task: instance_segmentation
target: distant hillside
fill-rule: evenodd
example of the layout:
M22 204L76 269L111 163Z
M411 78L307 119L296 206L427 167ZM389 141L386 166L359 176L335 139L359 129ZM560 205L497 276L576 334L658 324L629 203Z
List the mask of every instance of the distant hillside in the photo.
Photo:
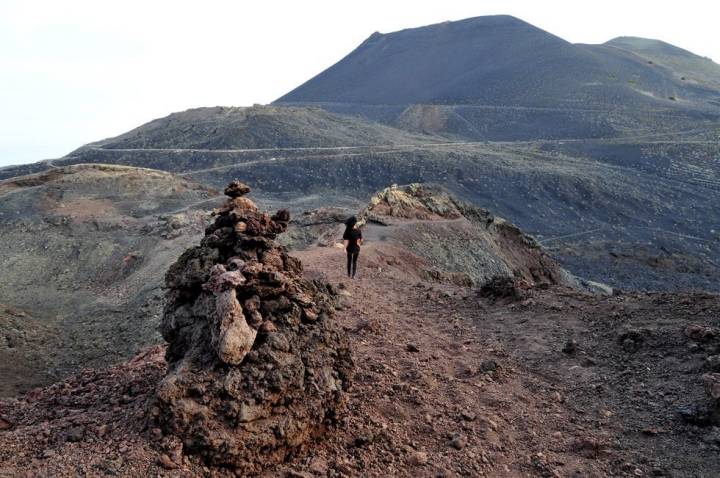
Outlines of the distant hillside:
M341 61L279 99L278 103L297 102L326 102L372 104L479 104L505 106L564 107L613 107L636 105L667 105L669 95L701 101L701 93L688 88L675 78L636 57L632 57L612 51L575 45L511 16L490 16L443 23L386 34L375 33Z
M277 100L277 104L308 104L347 114L361 114L369 118L413 131L476 139L501 140L614 137L638 126L651 127L685 124L688 117L699 118L698 111L717 119L720 114L720 66L670 45L639 39L617 39L602 45L573 44L511 16L488 16L409 29L386 34L375 33L342 60ZM414 105L425 105L419 112Z
M17 393L58 378L79 367L102 366L130 357L141 346L157 341L156 323L162 306L160 286L166 269L204 230L207 213L217 193L211 189L161 171L105 165L82 165L54 169L38 174L0 181L0 318L0 341L9 347L0 347L0 396Z
M718 129L708 128L703 120L678 120L674 127L693 129L683 134L638 128L633 136L623 140L567 140L523 143L427 142L435 137L419 136L380 126L374 131L386 131L395 143L382 146L325 146L276 149L193 149L181 128L146 128L143 134L152 145L175 144L177 148L119 149L130 134L84 147L61 159L0 170L0 178L80 164L112 164L165 170L203 184L219 187L238 177L253 185L257 199L267 204L290 204L295 212L325 206L355 208L373 192L394 183L433 182L444 186L470 202L496 211L543 241L567 269L584 277L623 288L682 289L697 287L716 290L720 271L720 244L717 233L720 229L717 204L720 199L720 178ZM492 122L492 110L477 110L476 119L490 122L488 131L511 138L516 131L573 134L572 127L583 124L579 115L561 131L551 116L537 113L538 123L531 123L530 117L505 111L508 122ZM460 114L471 115L464 107L409 107L405 119L423 128L434 128L446 121L460 126ZM334 137L331 120L307 135ZM328 118L336 118L341 132L350 120L366 126L369 122L327 113ZM274 107L267 108L286 118L306 109ZM172 116L191 126L192 122L181 113ZM277 144L288 144L279 136ZM247 132L255 136L255 126ZM192 141L203 139L198 133Z
M87 145L78 151L89 148L120 149L236 149L322 147L410 143L417 143L421 138L403 131L351 117L333 114L319 108L255 106L251 107L218 107L198 108L172 114L166 117L154 120L119 136Z
M707 58L696 55L688 51L659 40L631 37L618 37L605 43L605 45L631 52L642 57L653 64L666 68L678 79L689 85L695 85L720 91L720 65Z

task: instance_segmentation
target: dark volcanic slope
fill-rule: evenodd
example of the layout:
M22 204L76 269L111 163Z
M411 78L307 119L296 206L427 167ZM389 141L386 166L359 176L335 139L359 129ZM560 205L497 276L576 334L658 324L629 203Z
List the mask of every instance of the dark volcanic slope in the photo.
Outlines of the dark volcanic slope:
M53 169L44 173L0 181L0 344L0 396L16 394L33 386L50 382L81 366L105 366L135 353L138 347L159 340L155 330L161 305L161 280L169 264L200 235L217 193L211 189L161 171L105 165L84 165Z
M345 58L306 83L280 98L277 102L324 102L387 105L426 103L439 104L477 104L506 106L596 108L639 106L671 106L669 96L685 99L696 107L709 98L718 96L718 91L700 91L699 87L693 88L629 50L574 45L511 16L491 16L443 23L386 34L375 33Z
M659 40L631 37L618 37L605 43L605 45L632 52L659 66L665 68L674 73L675 77L690 85L698 85L717 90L720 89L720 66L708 58L696 55L691 52Z
M149 167L179 174L198 182L219 187L238 177L253 185L261 202L291 204L295 211L323 206L359 207L374 192L394 183L431 182L442 184L465 199L509 219L544 242L569 270L589 279L623 288L680 289L699 287L717 290L720 274L720 221L717 204L720 199L720 150L716 131L701 126L691 134L637 136L623 140L547 141L540 143L453 143L397 144L408 135L390 128L394 145L269 149L120 148L128 135L83 148L66 157L28 167L49 168L82 163L99 163ZM199 131L185 133L179 128L151 128L152 123L138 132L150 144L198 145L208 137ZM174 114L174 123L192 126L195 111ZM0 170L0 176L18 174L23 168ZM332 131L317 130L310 134L332 136ZM272 116L286 107L267 107ZM254 125L249 134L262 134L262 128ZM299 109L289 108L288 119ZM345 119L340 119L338 130L342 131ZM511 132L510 125L497 125ZM329 121L322 128L332 128Z
M130 164L148 164L173 170L202 183L219 186L239 177L254 185L261 201L292 201L297 209L333 205L352 206L367 200L373 192L392 183L437 182L475 204L497 212L538 237L546 247L552 247L565 266L581 276L623 288L680 289L699 287L717 290L720 277L720 216L717 206L720 196L720 173L717 146L686 144L640 144L572 142L543 144L540 148L526 145L459 145L342 151L292 151L244 154L237 153L153 152L131 153L100 149L91 155L67 158L57 163L92 160Z
M355 118L333 114L318 108L299 107L285 108L257 106L253 107L216 107L192 109L152 121L119 136L87 145L80 149L94 148L117 149L208 149L289 148L324 147L404 143L416 143L426 139L385 126Z

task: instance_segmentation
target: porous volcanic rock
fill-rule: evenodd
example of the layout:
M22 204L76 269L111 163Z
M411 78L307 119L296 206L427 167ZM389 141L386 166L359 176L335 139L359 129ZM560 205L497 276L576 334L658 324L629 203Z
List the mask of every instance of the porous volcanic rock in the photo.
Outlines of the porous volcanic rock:
M440 188L416 183L402 186L394 185L377 193L371 198L369 206L361 212L360 217L362 223L369 221L387 225L394 218L422 220L453 219L460 219L463 215L459 208L457 202L445 191Z
M280 462L304 448L336 422L345 405L345 392L350 385L353 367L348 340L335 325L333 319L334 290L329 284L303 279L301 261L287 255L285 248L275 242L276 235L285 232L290 216L287 210L280 210L274 216L258 211L254 203L244 196L250 189L244 184L233 181L224 192L231 198L215 213L216 219L207 229L200 245L186 251L166 274L167 295L160 331L167 342L168 373L157 387L157 398L151 414L165 434L179 438L185 454L199 455L207 464L234 468L245 475L259 473L265 465Z

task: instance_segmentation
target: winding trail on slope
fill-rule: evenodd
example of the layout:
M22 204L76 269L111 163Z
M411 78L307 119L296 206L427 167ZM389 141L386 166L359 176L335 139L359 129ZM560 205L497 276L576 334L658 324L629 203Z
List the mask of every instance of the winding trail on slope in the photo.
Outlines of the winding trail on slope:
M226 148L222 149L194 148L120 148L86 147L82 151L119 152L123 153L142 152L187 153L226 153L230 154L249 153L324 151L381 150L390 148L419 149L454 146L491 145L507 145L530 144L537 142L581 142L585 141L594 142L621 142L641 139L656 138L689 134L705 131L705 129L690 129L674 132L652 133L604 138L539 139L531 141L524 140L516 141L493 141L489 140L455 141L418 143L365 145L332 146L326 147L282 147L260 148ZM675 141L654 141L660 143L717 144L717 141L699 140L679 140Z

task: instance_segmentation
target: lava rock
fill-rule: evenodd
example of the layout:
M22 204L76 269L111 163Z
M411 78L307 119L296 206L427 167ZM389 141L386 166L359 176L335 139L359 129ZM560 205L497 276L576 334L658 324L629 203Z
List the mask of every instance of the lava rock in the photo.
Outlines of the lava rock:
M425 466L428 462L428 456L426 452L417 451L410 454L407 461L410 466Z
M695 324L691 324L685 328L684 333L688 338L697 342L706 342L716 337L717 331L712 328L708 326L699 325Z
M596 458L603 453L603 452L608 446L594 437L588 436L586 437L580 437L573 440L570 445L572 450L587 458Z
M702 377L706 390L713 400L720 400L720 373L705 373Z
M619 335L618 340L619 344L626 352L631 353L637 352L641 348L643 343L645 339L643 335L640 331L634 330L628 330Z
M689 423L699 426L709 426L712 422L712 410L703 405L693 404L685 404L677 408L677 411L681 418Z
M562 349L562 351L566 354L574 354L577 350L577 342L573 339L569 339L565 344Z
M235 180L230 183L224 190L224 194L232 198L240 197L250 192L250 187L243 183L239 181Z
M713 372L720 372L720 355L711 355L706 358L705 362L706 368Z
M357 448L364 447L373 442L374 437L370 435L361 435L356 437L355 437L351 443L351 446Z
M231 198L214 213L216 221L208 227L200 245L187 251L170 267L166 276L166 302L160 330L167 343L168 372L157 387L151 417L166 436L175 436L183 445L181 453L199 455L206 464L234 469L236 474L249 475L261 473L264 467L303 452L312 439L318 439L343 416L354 367L347 337L333 321L334 298L329 295L327 284L302 278L302 264L273 239L285 230L290 217L288 210L280 210L273 216L259 211L252 201L243 196L251 190L244 184L234 180L224 191Z
M468 442L467 438L463 434L459 433L455 433L452 437L449 445L458 450L461 450L466 447Z
M174 469L178 467L178 465L172 461L172 460L169 456L165 454L161 454L157 461L159 465L168 470Z
M498 363L493 360L486 360L481 363L480 367L480 371L485 373L489 373L494 372L498 369Z
M13 429L14 426L13 423L8 420L4 418L0 417L0 431L9 430Z
M72 427L67 430L66 435L66 440L69 442L79 442L83 440L85 435L85 431L83 427Z
M512 301L521 299L521 292L511 277L503 276L495 276L481 286L478 293L480 297L487 298L493 301L495 301L503 299Z
M477 418L476 414L470 411L465 410L461 412L461 418L466 421L473 421Z

